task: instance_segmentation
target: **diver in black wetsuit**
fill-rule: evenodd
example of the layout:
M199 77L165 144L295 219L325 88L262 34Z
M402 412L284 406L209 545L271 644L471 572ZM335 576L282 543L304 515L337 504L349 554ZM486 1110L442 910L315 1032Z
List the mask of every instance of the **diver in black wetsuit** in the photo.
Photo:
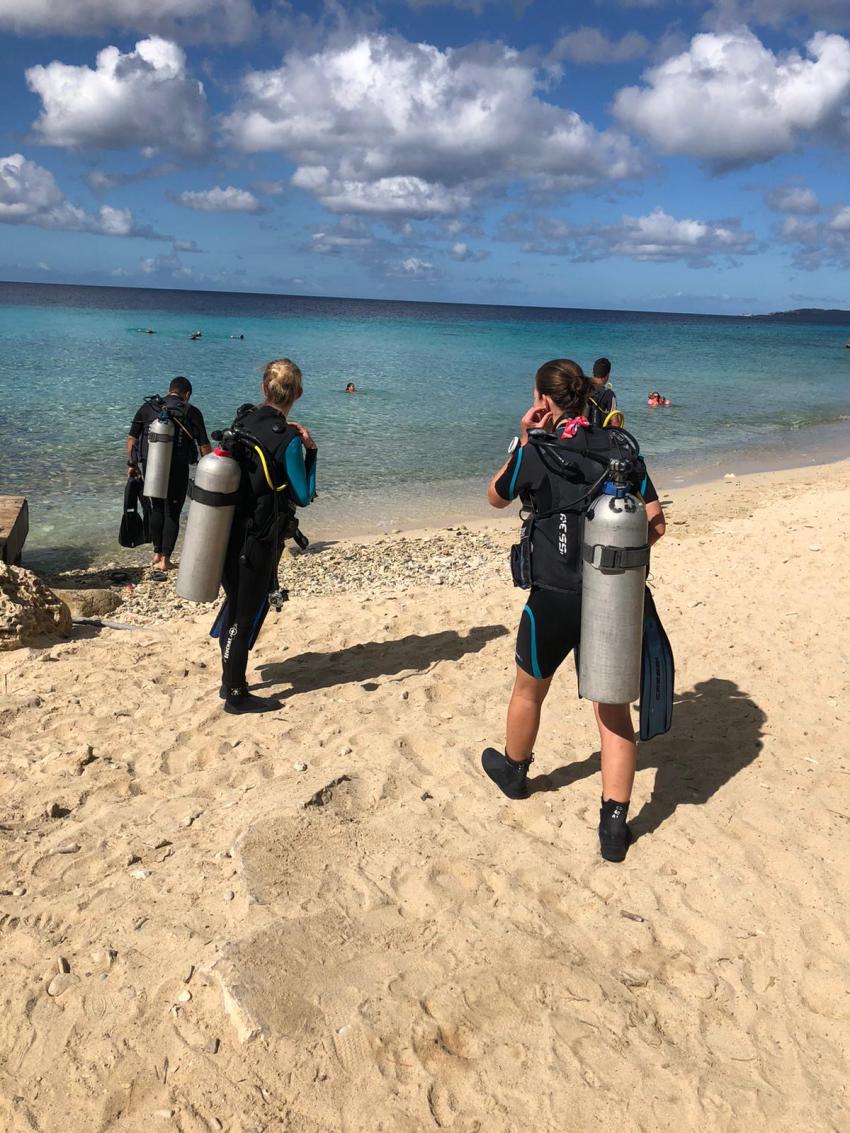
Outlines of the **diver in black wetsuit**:
M270 362L265 369L261 386L265 401L258 407L247 405L240 408L233 426L256 438L263 455L248 445L242 461L242 482L222 578L226 597L218 629L222 656L222 693L226 713L269 711L279 707L278 701L253 696L247 689L246 674L249 651L269 607L270 592L275 588L276 570L285 535L292 531L296 507L306 507L315 496L316 445L307 429L286 418L294 403L302 394L302 376L298 366L287 358Z
M204 419L199 409L188 404L192 394L192 384L186 377L178 376L171 381L166 397L162 400L176 426L169 480L167 499L149 499L143 496L149 515L149 524L154 553L153 558L154 578L163 579L161 573L171 568L171 556L178 536L180 516L188 491L190 465L197 463L199 452L202 457L211 451ZM150 426L158 418L160 410L149 401L145 401L134 416L127 440L128 477L144 476Z

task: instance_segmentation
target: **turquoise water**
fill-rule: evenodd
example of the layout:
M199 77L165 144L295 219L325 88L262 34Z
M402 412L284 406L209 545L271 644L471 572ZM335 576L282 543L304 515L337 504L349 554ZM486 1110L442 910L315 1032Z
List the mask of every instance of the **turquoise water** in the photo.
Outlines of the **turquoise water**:
M209 430L229 424L239 403L256 399L263 363L285 354L297 360L305 375L305 394L294 415L312 428L320 447L320 499L310 516L327 533L339 527L381 528L383 519L452 518L454 487L481 481L497 467L530 399L534 372L549 357L570 356L588 368L601 353L610 357L619 402L651 463L688 470L754 444L782 449L793 430L850 417L850 332L847 328L710 317L419 304L200 293L0 285L0 435L0 493L26 493L31 509L30 551L89 554L115 548L125 470L125 440L129 423L144 394L164 391L175 373L189 376ZM671 410L648 411L644 397L656 387L675 401ZM349 380L362 392L352 398L341 391ZM196 327L204 333L198 342L188 338Z

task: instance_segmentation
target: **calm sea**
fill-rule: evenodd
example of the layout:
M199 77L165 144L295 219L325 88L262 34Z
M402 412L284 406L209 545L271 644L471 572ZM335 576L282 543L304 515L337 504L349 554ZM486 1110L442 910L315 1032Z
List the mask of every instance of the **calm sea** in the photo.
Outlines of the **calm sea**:
M850 330L844 327L761 322L747 318L373 301L176 291L0 284L0 494L27 494L32 510L28 562L123 555L116 542L125 473L125 437L143 394L165 391L172 375L187 375L210 430L229 424L239 404L256 399L263 363L282 354L296 359L305 374L305 393L294 415L312 428L320 447L320 498L304 519L305 530L323 537L468 518L481 500L482 482L500 463L530 398L535 369L548 358L569 356L588 368L599 354L612 358L613 384L630 429L638 436L650 464L678 478L723 465L744 450L768 460L784 449L817 443L808 427L850 420ZM675 401L670 410L649 411L644 399L656 387ZM361 391L354 397L342 393L349 380Z

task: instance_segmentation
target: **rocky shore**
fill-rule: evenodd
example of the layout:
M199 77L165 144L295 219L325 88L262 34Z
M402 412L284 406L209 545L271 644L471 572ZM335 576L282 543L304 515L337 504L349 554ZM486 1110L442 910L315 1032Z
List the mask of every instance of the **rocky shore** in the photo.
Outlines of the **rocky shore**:
M476 585L486 580L508 579L508 550L515 533L515 525L499 528L473 529L461 526L417 534L394 534L363 542L316 543L303 552L288 544L280 563L280 582L292 598L328 596L358 591L397 592L416 587ZM165 582L153 582L147 565L113 563L41 575L45 583L67 601L75 617L101 617L131 625L145 625L196 614L202 607L179 598L175 593L176 569Z

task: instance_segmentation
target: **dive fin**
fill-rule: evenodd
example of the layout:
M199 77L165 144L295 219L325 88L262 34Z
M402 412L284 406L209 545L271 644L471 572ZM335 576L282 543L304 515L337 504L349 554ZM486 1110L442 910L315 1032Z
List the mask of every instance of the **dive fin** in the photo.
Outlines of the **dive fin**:
M269 608L269 602L267 596L265 596L254 618L249 639L249 649L253 647L258 637ZM227 616L228 606L227 598L225 599L210 630L210 638L220 639Z
M118 539L120 546L127 548L133 548L146 542L143 519L138 511L139 495L141 480L137 477L127 479L124 492L124 509L120 526Z
M657 612L651 592L647 588L645 593L644 616L644 628L641 663L640 712L640 740L644 742L669 731L672 723L675 669L674 659L670 643Z

